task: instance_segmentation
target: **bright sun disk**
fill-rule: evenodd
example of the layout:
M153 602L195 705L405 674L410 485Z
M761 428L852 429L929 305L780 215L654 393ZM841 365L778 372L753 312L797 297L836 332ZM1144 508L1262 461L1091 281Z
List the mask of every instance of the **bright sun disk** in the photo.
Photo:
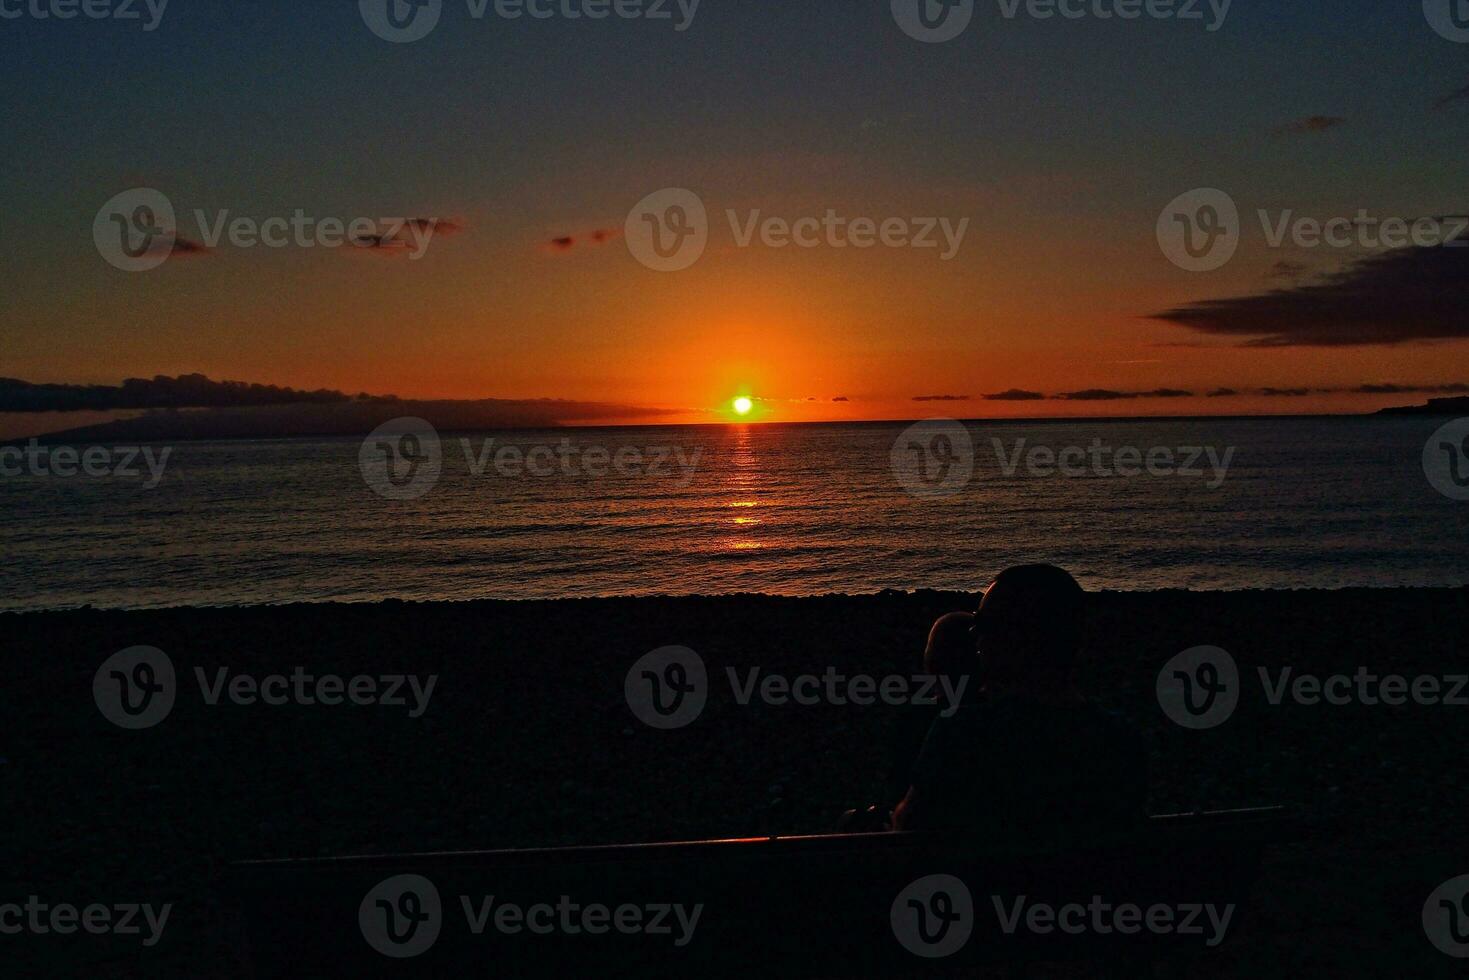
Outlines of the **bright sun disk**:
M749 414L753 408L753 402L751 398L742 396L734 399L733 403L733 409L737 415L743 416Z

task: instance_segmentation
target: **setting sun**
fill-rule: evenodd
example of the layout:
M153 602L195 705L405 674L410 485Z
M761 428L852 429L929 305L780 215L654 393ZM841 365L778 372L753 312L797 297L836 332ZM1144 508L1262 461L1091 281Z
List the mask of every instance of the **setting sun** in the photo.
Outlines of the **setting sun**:
M753 410L753 400L748 397L742 396L734 399L732 404L734 412L738 415L743 416L747 415Z

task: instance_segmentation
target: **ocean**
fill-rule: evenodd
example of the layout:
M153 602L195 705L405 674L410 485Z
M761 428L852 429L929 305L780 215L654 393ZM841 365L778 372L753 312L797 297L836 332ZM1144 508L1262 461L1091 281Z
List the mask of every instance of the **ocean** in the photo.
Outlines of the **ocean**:
M1432 471L1441 448L1429 443L1442 418L1367 418L965 423L701 426L440 434L413 422L368 440L343 438L200 442L148 447L94 446L90 474L42 452L28 463L7 458L0 481L1 610L38 610L90 605L126 608L299 602L758 593L794 596L920 589L977 590L1007 564L1044 560L1063 565L1090 589L1134 590L1464 585L1469 510Z

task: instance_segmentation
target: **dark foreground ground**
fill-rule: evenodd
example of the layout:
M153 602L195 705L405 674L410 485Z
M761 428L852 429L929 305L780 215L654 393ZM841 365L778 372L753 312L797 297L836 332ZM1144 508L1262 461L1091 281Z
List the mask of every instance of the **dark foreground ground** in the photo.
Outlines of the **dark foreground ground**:
M843 807L879 798L892 761L899 713L885 707L737 705L722 678L725 665L776 672L912 672L930 619L973 600L949 594L802 599L754 597L96 612L0 616L5 684L0 689L0 784L4 789L0 850L0 904L34 894L51 903L174 903L161 943L145 950L138 939L0 935L0 972L13 976L246 976L236 920L216 884L223 863L240 858L533 846L827 831ZM1429 977L1462 975L1465 965L1430 946L1420 921L1425 898L1443 881L1468 872L1469 707L1269 705L1253 673L1257 665L1314 673L1465 674L1469 590L1101 594L1093 597L1092 644L1080 677L1084 691L1130 718L1151 743L1153 812L1290 802L1336 822L1333 833L1274 853L1235 943L1185 969L1189 976ZM440 675L425 714L384 706L207 706L193 670L289 674L299 665L314 673ZM1202 643L1229 649L1247 675L1240 709L1223 727L1197 733L1173 725L1160 711L1153 691L1159 669L1173 654ZM698 650L717 679L704 715L682 731L658 732L634 719L622 693L626 671L642 653L673 643ZM164 649L178 670L181 692L172 713L154 728L127 732L103 718L92 698L93 674L111 653L139 643Z

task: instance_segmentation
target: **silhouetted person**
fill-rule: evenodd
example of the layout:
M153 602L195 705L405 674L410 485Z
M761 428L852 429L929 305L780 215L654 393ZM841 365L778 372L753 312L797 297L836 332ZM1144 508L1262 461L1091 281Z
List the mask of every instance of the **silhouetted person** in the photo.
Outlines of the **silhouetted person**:
M936 717L942 712L951 709L950 692L955 692L960 699L972 697L978 688L977 657L972 631L976 616L969 612L954 612L943 615L934 622L929 632L922 659L922 675L936 678L932 693L939 703L905 705L899 718L894 762L880 803L861 810L848 810L842 818L838 828L847 832L872 832L891 829L891 802L900 799L912 783L913 767Z
M936 686L935 693L941 699L938 705L912 705L907 707L899 722L897 754L885 797L888 802L900 799L912 784L914 766L936 717L951 706L943 699L945 690L962 690L965 698L974 698L979 688L978 659L972 631L975 621L974 612L953 612L940 617L931 626L923 656L923 674L947 680L949 687Z
M923 658L924 670L926 674L954 679L956 683L959 679L973 677L978 656L973 637L976 614L968 612L954 612L946 614L935 621L929 633Z
M1084 700L1073 687L1072 671L1083 637L1085 592L1066 571L1051 565L1026 565L1004 570L988 588L972 625L982 697L968 697L956 713L935 719L913 768L912 783L895 816L896 830L975 830L988 838L1015 839L1054 832L1100 830L1128 825L1146 817L1147 759L1143 743L1119 720Z

